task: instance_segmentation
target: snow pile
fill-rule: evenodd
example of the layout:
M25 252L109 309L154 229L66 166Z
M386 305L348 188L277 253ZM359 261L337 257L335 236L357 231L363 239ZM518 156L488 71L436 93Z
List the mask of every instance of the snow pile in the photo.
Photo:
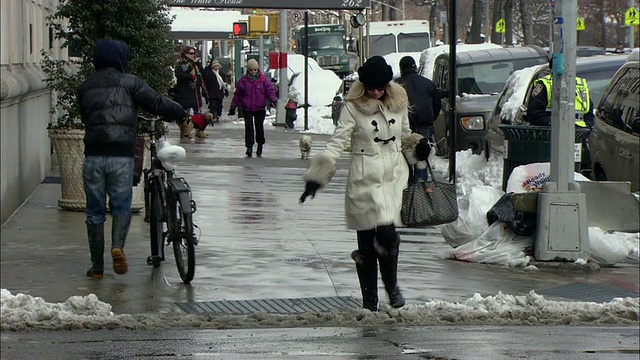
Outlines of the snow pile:
M327 313L305 313L293 315L275 315L259 312L249 315L222 315L218 314L186 315L182 313L168 314L151 313L114 315L109 304L100 301L92 294L85 297L73 296L63 303L53 304L45 302L42 298L21 294L14 295L3 289L1 295L2 320L1 331L61 330L136 329L140 330L155 329L198 328L221 329L269 327L350 326L389 325L443 325L460 324L577 325L637 325L639 310L639 298L618 298L606 303L553 301L548 300L532 291L528 295L516 296L499 293L495 296L483 296L479 294L461 302L431 301L418 305L408 305L400 309L395 309L383 304L380 312L373 313L363 309L337 309Z

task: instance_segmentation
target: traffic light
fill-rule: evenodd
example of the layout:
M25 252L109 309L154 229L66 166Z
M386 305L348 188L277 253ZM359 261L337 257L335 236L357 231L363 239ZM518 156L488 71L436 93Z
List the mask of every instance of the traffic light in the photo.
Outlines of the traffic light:
M248 35L249 31L248 30L248 23L246 22L234 22L233 25L233 35L236 36L244 36Z

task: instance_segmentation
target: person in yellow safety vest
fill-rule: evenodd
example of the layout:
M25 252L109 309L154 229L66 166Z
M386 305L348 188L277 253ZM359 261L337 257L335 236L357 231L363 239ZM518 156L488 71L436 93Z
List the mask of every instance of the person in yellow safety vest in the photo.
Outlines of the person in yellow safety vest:
M535 86L531 92L527 112L523 119L533 125L540 126L551 126L551 102L552 80L551 74L546 76L536 80ZM586 80L576 76L575 101L575 125L579 127L592 129L595 119L593 111L593 104L589 95L588 85ZM581 169L584 170L592 167L588 143L588 137L582 138L582 146Z
M552 80L551 74L540 78L535 81L535 87L532 89L526 114L523 119L533 125L540 126L551 126L551 102ZM576 126L593 128L594 120L593 105L589 93L588 85L586 80L576 76L575 102L576 119L575 122Z

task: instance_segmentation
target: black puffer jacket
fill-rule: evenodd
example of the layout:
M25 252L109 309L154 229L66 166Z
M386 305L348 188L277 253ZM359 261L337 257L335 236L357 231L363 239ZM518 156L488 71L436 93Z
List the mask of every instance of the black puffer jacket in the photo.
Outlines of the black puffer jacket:
M138 77L122 72L127 68L129 57L129 51L127 45L117 40L100 40L96 45L96 53L94 61L97 72L86 80L78 89L78 98L82 122L85 126L85 156L124 156L133 157L137 133L137 121L138 107L169 120L183 119L187 114L179 104L159 94Z
M437 117L441 109L441 100L438 94L435 84L430 80L422 76L412 70L406 72L395 81L404 86L407 93L411 107L409 114L409 118L411 129L431 127L434 121Z

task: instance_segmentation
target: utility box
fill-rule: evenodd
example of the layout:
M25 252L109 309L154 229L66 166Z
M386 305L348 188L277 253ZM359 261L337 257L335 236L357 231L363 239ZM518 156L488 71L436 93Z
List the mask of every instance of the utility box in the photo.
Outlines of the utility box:
M580 258L586 259L589 249L587 208L586 201L586 195L582 193L547 193L543 192L538 195L538 219L536 235L534 246L534 258L539 261L574 261Z

